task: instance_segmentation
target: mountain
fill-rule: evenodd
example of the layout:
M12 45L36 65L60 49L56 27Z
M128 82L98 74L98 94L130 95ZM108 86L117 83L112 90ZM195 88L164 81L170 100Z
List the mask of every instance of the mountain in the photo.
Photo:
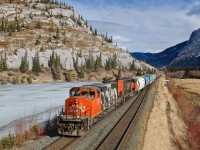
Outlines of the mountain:
M44 69L43 72L51 70L49 66L50 57L53 52L59 57L59 60L63 70L74 70L74 57L79 67L86 64L86 59L90 56L95 59L101 55L102 65L104 66L108 60L115 54L117 55L117 62L124 68L129 68L131 63L135 60L135 67L143 69L147 67L152 69L152 67L133 58L129 53L113 44L109 41L110 37L100 34L91 26L89 26L87 20L84 19L82 15L78 14L73 7L61 2L59 5L58 1L48 0L42 0L39 2L35 0L4 0L0 2L0 63L3 57L6 61L7 65L10 70L16 69L19 73L19 68L23 58L25 57L25 53L27 52L26 58L29 66L29 70L31 70L33 65L33 59L37 54L40 63ZM10 76L11 80L14 76L18 76L14 73L6 74L2 74L0 69L0 81ZM4 57L6 53L6 59ZM33 77L37 79L37 76ZM72 76L77 76L77 74Z
M158 67L168 66L175 67L181 67L196 66L200 66L200 29L193 31L188 41L183 42L169 48L168 48L161 52L157 53L140 53L136 52L130 54L138 60L142 60L148 63L153 66Z
M60 57L62 66L67 69L71 69L73 65L73 58L81 51L83 57L78 59L80 64L85 61L84 57L89 55L91 52L95 57L101 53L104 64L108 58L114 54L114 53L118 55L119 62L121 62L123 66L127 67L131 63L133 59L130 54L124 51L120 48L105 40L104 35L95 35L94 33L95 29L88 25L81 15L76 12L72 6L61 4L48 4L39 2L22 0L17 2L9 3L9 1L0 4L0 28L3 29L4 27L4 31L0 31L0 54L7 53L7 62L9 68L19 68L21 61L22 56L24 56L26 50L28 53L29 67L32 68L32 57L34 57L36 52L40 52L39 53L40 60L44 67L48 67L48 62L50 55L53 51L57 53ZM136 66L141 67L140 63L137 60Z

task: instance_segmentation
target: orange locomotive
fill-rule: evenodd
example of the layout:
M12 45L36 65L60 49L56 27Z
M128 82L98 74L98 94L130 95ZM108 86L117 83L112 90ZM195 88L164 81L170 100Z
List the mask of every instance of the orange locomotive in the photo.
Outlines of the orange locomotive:
M65 109L61 111L60 115L58 117L58 133L64 135L75 136L79 136L83 134L85 130L87 130L97 122L111 110L115 109L120 105L133 94L133 86L135 89L134 82L130 79L122 79L124 80L119 80L110 82L87 85L80 87L73 87L70 91L70 96L69 98L65 100Z

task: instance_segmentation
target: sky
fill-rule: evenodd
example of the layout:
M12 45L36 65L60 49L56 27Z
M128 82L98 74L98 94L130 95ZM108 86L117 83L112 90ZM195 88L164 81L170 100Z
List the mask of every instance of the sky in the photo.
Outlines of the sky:
M147 52L156 53L162 51L167 48L188 40L192 32L200 27L200 0L63 0L68 4L74 7L76 11L82 15L86 19L93 28L97 28L98 33L106 34L113 37L114 45L116 42L118 46L126 49L130 52Z

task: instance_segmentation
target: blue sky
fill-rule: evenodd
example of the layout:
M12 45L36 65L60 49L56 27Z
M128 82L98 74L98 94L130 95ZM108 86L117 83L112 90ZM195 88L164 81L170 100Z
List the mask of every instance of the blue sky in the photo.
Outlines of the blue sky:
M169 47L189 39L191 32L199 28L200 28L200 0L64 0L69 4L74 7L77 12L83 15L84 18L88 20L91 25L95 28L97 28L98 33L106 33L113 37L114 41L118 46L126 48L131 52L137 51L140 52L158 52L163 50Z

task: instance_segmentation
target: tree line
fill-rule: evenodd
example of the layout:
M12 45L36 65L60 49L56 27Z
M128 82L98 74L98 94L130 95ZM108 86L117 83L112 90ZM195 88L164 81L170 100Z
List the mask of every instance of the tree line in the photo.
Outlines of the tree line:
M75 55L77 56L73 58L73 66L77 73L77 76L81 79L85 77L85 73L94 72L100 70L101 68L105 68L106 72L107 71L114 69L118 69L118 73L116 74L113 73L117 79L121 78L121 72L123 67L119 62L117 58L117 54L114 54L109 57L108 58L105 62L105 64L103 64L102 59L102 55L101 53L95 57L93 55L90 51L88 56L84 56L85 63L83 64L84 63L79 64L79 59L83 57L81 51ZM41 64L39 56L39 52L36 52L34 57L32 59L32 67L31 69L29 65L28 53L26 49L24 56L22 56L21 61L19 68L19 70L23 73L27 73L31 70L33 74L39 75L39 73L43 71L43 64ZM61 79L62 67L60 57L58 54L53 51L49 58L48 65L50 69L52 74L52 78L56 80L60 80ZM148 69L142 70L141 68L137 68L135 64L135 60L133 60L129 68L130 71L136 71L136 75L140 76L141 75L146 74L150 74L156 72L154 71L156 70L147 68ZM6 61L6 53L5 55L0 57L0 72L5 71L8 69ZM66 80L67 81L71 81L71 77L70 73L64 73Z

